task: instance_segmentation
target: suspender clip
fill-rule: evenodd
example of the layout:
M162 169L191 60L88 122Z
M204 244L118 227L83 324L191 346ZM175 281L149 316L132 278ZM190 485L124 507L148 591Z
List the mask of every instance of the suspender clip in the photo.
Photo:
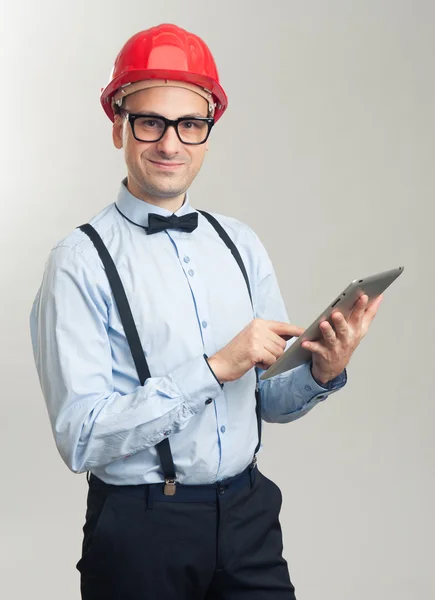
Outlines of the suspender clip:
M176 480L174 479L165 479L164 494L164 495L169 496L174 496L176 493Z

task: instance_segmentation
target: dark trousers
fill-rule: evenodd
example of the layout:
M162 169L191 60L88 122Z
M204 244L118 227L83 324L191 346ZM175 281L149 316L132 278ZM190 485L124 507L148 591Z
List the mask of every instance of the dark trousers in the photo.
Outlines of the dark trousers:
M282 537L279 519L282 499L280 489L256 469L249 468L239 476L211 486L177 486L176 496L163 496L163 485L139 486L112 486L105 484L94 476L90 478L82 557L76 566L81 574L81 591L83 600L295 600L294 588L290 580L286 561L282 558Z

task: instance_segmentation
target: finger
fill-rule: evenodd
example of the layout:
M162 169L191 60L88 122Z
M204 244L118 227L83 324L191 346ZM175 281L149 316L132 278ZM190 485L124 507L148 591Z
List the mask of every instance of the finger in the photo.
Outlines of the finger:
M357 301L354 306L354 309L353 313L358 313L356 314L364 313L367 307L369 298L367 294L363 294Z
M284 351L286 343L278 336L276 336L276 339L266 338L264 342L264 348L275 356L277 357L281 356Z
M285 335L293 337L295 336L297 337L301 335L304 331L304 329L288 323L283 322L271 321L266 321L266 324L270 330L277 334L281 336Z
M366 315L372 320L376 314L378 310L380 305L382 302L384 298L383 294L382 294L376 298L368 307L366 311Z
M271 330L268 330L268 336L270 339L274 339L284 341L284 344L291 339L292 339L296 336L290 335L279 335L275 333Z
M337 337L335 332L331 325L328 321L323 321L320 325L320 329L324 340L326 344L328 347L332 347L336 344L337 340Z
M302 348L303 348L309 351L313 354L317 354L323 356L324 356L325 352L325 348L323 344L321 342L309 341L305 341L301 344Z
M363 318L367 307L368 301L368 296L364 293L358 300L355 304L351 316L349 320L349 324L353 327L360 327Z
M335 330L337 338L341 340L347 339L349 332L349 327L347 322L342 313L337 311L332 314L331 318L333 322L333 326Z
M264 350L261 357L261 361L257 362L255 366L256 366L262 369L267 370L270 366L276 362L277 358L272 352L270 352L266 349L264 349Z
M364 316L363 323L363 327L367 330L369 326L375 317L379 308L379 307L383 300L383 295L378 296L373 302L367 309Z
M283 350L286 348L286 340L284 336L280 336L269 330L265 339L273 341L276 344ZM290 340L292 336L287 336Z

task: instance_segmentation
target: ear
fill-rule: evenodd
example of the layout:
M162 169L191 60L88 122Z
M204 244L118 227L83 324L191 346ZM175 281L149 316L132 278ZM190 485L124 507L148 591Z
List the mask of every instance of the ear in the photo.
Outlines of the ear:
M119 115L115 115L115 119L113 124L112 133L112 137L114 145L118 149L122 149L123 145L123 118Z

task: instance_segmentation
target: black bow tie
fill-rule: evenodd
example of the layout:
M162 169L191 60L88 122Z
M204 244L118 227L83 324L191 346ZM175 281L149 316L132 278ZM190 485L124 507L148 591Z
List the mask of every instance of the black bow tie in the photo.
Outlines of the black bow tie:
M147 229L147 234L153 234L168 229L180 229L186 232L191 232L198 227L198 212L192 212L180 217L174 214L169 217L165 217L155 213L150 213L148 216L149 222L149 226Z

